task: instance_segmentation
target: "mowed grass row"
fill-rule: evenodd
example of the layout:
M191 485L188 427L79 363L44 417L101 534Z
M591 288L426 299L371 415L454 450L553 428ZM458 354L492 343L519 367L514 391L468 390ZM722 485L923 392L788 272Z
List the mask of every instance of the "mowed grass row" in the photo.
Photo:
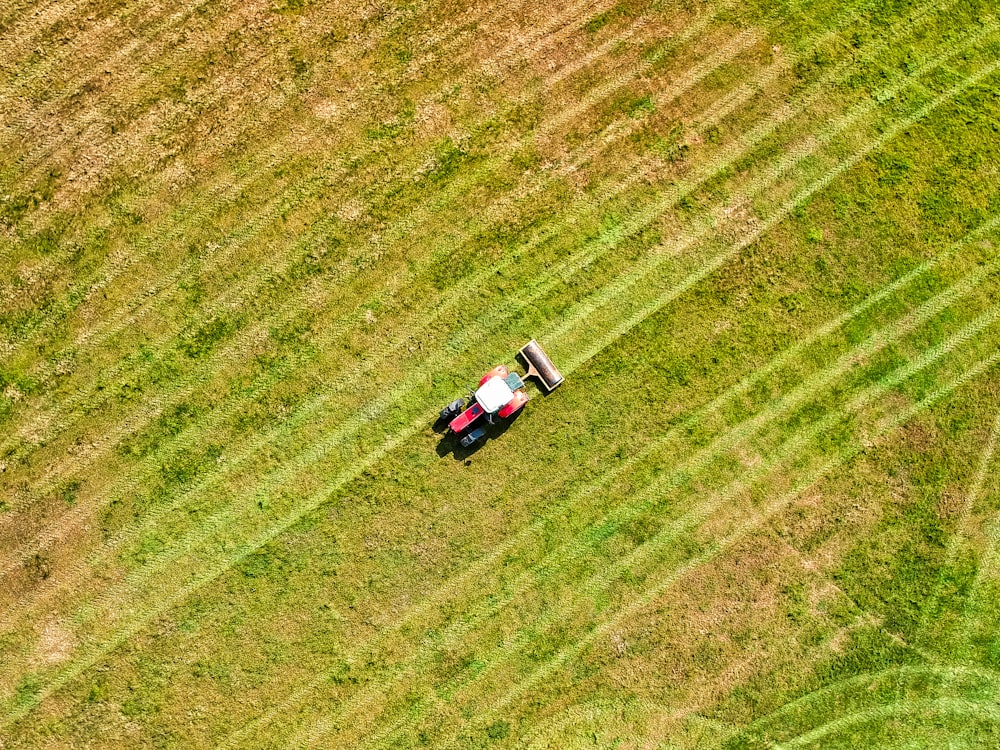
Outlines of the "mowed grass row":
M787 730L773 733L765 740L762 734L746 734L740 737L747 748L768 747L793 748L847 746L850 737L888 743L906 736L933 741L963 741L975 744L997 737L990 729L997 723L996 702L997 676L987 671L965 668L901 667L877 674L865 674L833 687L838 702L835 714L823 716L814 704L807 707L816 713L795 716L796 725L810 728L797 734ZM908 726L905 730L884 719L904 717ZM833 689L828 689L816 698L830 700ZM793 703L784 714L803 707ZM956 715L950 715L957 704L960 708ZM758 732L768 723L761 722Z
M471 629L480 618L494 615L514 598L522 598L525 594L516 588L531 583L540 574L551 575L555 568L577 560L594 540L585 536L565 548L559 548L516 580L516 585L482 586L487 570L484 565L515 555L517 547L542 534L549 525L567 516L572 518L574 525L591 523L602 529L627 526L656 504L652 501L668 486L673 489L708 469L717 469L715 462L760 429L761 425L790 410L805 398L815 399L822 389L821 380L827 383L844 374L843 364L861 362L889 342L876 337L851 350L804 385L751 419L724 433L720 439L701 449L641 492L642 505L624 508L625 516L591 521L593 512L603 509L607 499L602 490L625 469L634 469L640 460L663 455L682 455L693 427L705 432L708 424L703 410L699 410L698 419L689 418L686 422L687 431L673 429L651 443L637 456L621 464L558 503L530 525L463 574L461 578L466 585L475 580L479 590L504 591L503 598L491 593L485 612L481 602L476 609L464 604L460 633ZM394 623L393 632L405 627L410 620L425 612L443 606L436 596L425 598L418 611L410 613L405 620ZM920 308L923 318L940 310L939 304L952 304L956 290L954 287ZM726 398L717 400L724 404L744 392L750 384L743 383L725 394ZM973 288L984 279L984 272L976 272L973 277L959 285ZM397 679L422 671L419 665L411 661ZM859 315L881 300L877 296L852 313L852 317ZM323 674L309 684L314 690L328 680L331 674ZM283 703L272 716L287 714L294 704ZM260 731L260 727L253 724L240 733L243 738ZM449 633L433 641L433 649L443 649L443 637L453 638ZM786 366L796 358L782 354L781 365ZM384 697L387 685L380 683L376 692ZM900 336L903 332L896 328L887 330L890 336ZM358 653L357 660L362 661L370 646ZM817 339L834 332L828 329L818 333ZM916 325L919 320L906 320L906 326ZM456 585L448 582L449 593ZM714 402L709 414L718 409ZM596 508L582 503L598 503ZM510 574L509 566L502 571Z
M176 438L177 442L181 442L183 440L186 444L190 444L192 437L188 431ZM212 421L203 421L203 423L199 426L208 431L215 426ZM235 400L234 408L237 408L245 402L246 396L245 394L240 394L241 398ZM439 315L443 305L438 305L434 312L435 315ZM287 363L283 363L283 371L285 371L291 366ZM81 513L85 511L78 505L75 513ZM68 461L63 463L72 467L74 462ZM151 458L155 459L159 459L158 455L155 452ZM369 369L373 366L370 359L369 362ZM379 360L374 360L376 363L382 360L378 359ZM21 558L26 555L21 554ZM47 537L51 540L51 536ZM324 397L328 398L329 396Z
M929 650L934 650L934 644L939 642L941 630L950 627L948 607L943 605L942 598L946 599L954 592L955 584L950 578L961 563L961 559L977 547L970 543L970 535L983 533L982 525L989 525L988 519L984 524L981 515L974 521L977 505L981 499L990 469L993 464L998 441L1000 441L1000 414L998 414L983 448L976 474L964 491L960 509L955 522L955 530L947 545L944 563L936 585L925 606L920 625L921 639ZM989 518L990 513L988 509L985 516ZM932 617L935 621L931 629Z

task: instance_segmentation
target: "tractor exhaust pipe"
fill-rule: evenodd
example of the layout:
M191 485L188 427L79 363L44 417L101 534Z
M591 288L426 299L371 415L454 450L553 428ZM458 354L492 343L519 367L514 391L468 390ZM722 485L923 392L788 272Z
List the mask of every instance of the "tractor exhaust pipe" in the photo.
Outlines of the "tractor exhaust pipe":
M534 376L539 380L546 392L550 392L563 382L564 377L534 339L520 349L520 354L527 365L527 376Z

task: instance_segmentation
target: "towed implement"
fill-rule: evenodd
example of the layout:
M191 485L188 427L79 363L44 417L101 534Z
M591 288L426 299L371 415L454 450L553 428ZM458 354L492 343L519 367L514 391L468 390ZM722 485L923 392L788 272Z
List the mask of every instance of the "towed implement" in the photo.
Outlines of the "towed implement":
M441 410L440 418L448 423L449 431L459 437L460 445L468 447L486 436L486 425L512 417L522 409L528 400L524 380L517 372L512 372L503 364L490 369L480 380L477 389L467 398L456 399ZM532 340L519 350L528 367L524 377L536 377L546 393L550 392L563 382L564 378L536 341Z

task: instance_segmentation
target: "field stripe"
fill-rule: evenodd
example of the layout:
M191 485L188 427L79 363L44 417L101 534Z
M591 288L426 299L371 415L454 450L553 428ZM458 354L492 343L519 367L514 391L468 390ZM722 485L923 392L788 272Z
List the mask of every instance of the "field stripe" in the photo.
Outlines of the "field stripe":
M963 288L970 289L986 275L975 273L925 305L919 312L907 317L906 325L890 325L839 358L836 363L819 372L788 395L774 401L759 413L727 431L707 446L697 451L683 462L660 476L627 502L589 523L588 527L574 538L554 549L511 582L505 583L502 597L491 597L487 604L476 611L465 610L460 623L447 630L471 631L477 622L494 616L535 583L540 575L550 576L564 569L571 563L585 558L589 548L599 541L588 532L601 528L600 540L607 529L621 529L651 509L664 491L679 488L684 480L708 469L712 461L744 440L749 440L766 422L792 410L833 382L859 360L872 355L908 330L912 330L955 301ZM821 433L843 416L835 411L832 420L826 417L821 424L810 429L807 439L796 438L785 442L779 458L771 460L753 472L754 479L740 481L739 485L749 485L768 474L803 446L805 440ZM955 345L1000 318L1000 307L993 314L954 337ZM660 452L672 430L652 443L650 453ZM569 499L558 507L557 516L574 511L575 501ZM703 512L697 511L698 517L706 518L722 500ZM367 697L386 690L384 679ZM446 632L441 641L455 645ZM415 654L407 667L417 669ZM734 497L743 487L726 494ZM697 513L693 509L684 516L693 517ZM314 681L320 685L327 674ZM358 659L363 655L359 652L350 656ZM396 674L396 681L408 675ZM434 648L440 647L442 642L434 642ZM442 688L444 693L450 692L452 688ZM579 495L592 494L586 490ZM557 613L550 619L558 619Z
M680 569L671 573L646 590L615 615L594 628L578 641L558 654L495 702L490 711L481 713L474 722L476 726L486 726L521 694L552 674L555 670L580 654L598 638L605 636L619 621L637 613L664 594L687 575L719 556L769 520L815 483L865 449L865 443L884 437L913 417L925 410L963 385L984 373L1000 361L1000 350L975 365L951 382L939 388L919 402L907 408L889 420L869 437L828 460L818 469L799 481L794 488L755 516L744 521L737 530L717 542L707 551L696 557ZM615 567L626 569L625 563ZM451 740L444 747L451 745Z
M967 651L971 645L971 641L976 624L975 613L981 606L981 601L984 595L983 590L986 581L997 582L1000 565L1000 517L994 516L985 528L987 547L981 558L962 611L962 620L957 639ZM1000 414L998 414L982 458L973 487L975 495L970 491L970 496L977 497L982 491L987 478L996 477L989 469L994 457L997 445L1000 440ZM976 500L971 500L969 503L970 509ZM995 627L997 623L990 623Z
M207 561L201 572L175 590L173 594L158 597L156 602L140 609L141 614L119 629L109 640L64 669L43 691L40 697L47 695L129 637L140 629L148 620L183 600L192 592L218 576L233 564L275 537L304 515L325 501L327 497L391 451L408 440L425 425L431 414L425 414L372 452L337 475L324 488L296 506L278 522L248 542L241 543L229 554L223 556L220 562ZM920 110L923 117L949 98L982 79L1000 64L996 63L977 72ZM224 518L214 517L202 526L201 538L207 538L214 530L228 525ZM320 458L323 449L321 445L309 450L306 455L307 463L312 463ZM188 540L176 554L193 553L193 542ZM898 124L885 135L897 132L907 125ZM833 180L824 176L815 183L825 185ZM847 168L843 162L833 170L838 174ZM368 412L361 415L363 421L373 418L374 414ZM860 156L848 157L847 162L856 163ZM275 474L287 474L285 467ZM776 223L776 215L771 217L770 224ZM870 151L874 146L868 145L863 153ZM566 369L570 373L579 363ZM805 191L808 196L814 193L814 189ZM11 715L23 715L22 711ZM907 118L914 122L918 118ZM884 137L879 142L888 140Z
M570 497L555 504L542 516L469 565L467 569L422 599L420 603L396 620L390 631L379 633L378 640L402 629L410 621L437 607L457 589L485 575L487 570L543 528L553 519L561 516L573 507L574 501L586 499L618 477L637 466L640 462L661 451L671 439L681 436L707 414L717 411L792 360L814 343L831 334L848 322L867 311L953 256L965 245L1000 225L1000 215L991 219L940 253L889 284L850 310L819 327L768 363L696 410L691 416L650 443L638 454L616 465ZM328 674L322 673L298 690L293 697L268 714L266 721L254 721L239 731L236 738L228 739L225 748L254 733L276 715L285 714L324 682ZM856 355L856 348L843 357L853 359ZM366 649L371 651L371 644L366 644Z
M924 606L917 632L925 632L928 622L928 618L937 608L945 578L945 572L954 562L957 556L960 544L967 538L969 530L968 526L971 513L983 489L1000 435L1000 412L995 419L978 462L976 471L967 490L953 531L946 548L941 570L936 584L931 595Z
M993 670L963 665L945 665L932 663L917 665L901 665L873 672L866 672L854 675L823 686L784 704L776 710L758 718L739 730L737 734L744 735L765 732L768 726L776 724L789 713L793 713L849 689L866 685L873 686L883 678L896 677L897 685L902 678L930 676L953 680L957 676L978 678L995 689L1000 687L1000 674Z
M872 707L840 717L805 733L791 740L773 745L774 750L791 750L795 748L805 747L839 731L879 720L927 712L953 714L957 717L979 719L987 718L995 722L1000 721L1000 711L995 703L948 697L914 700Z
M432 309L431 314L417 324L421 327L428 326L460 300L462 295L478 288L493 274L495 267L486 269L472 279L470 283L465 283L444 298ZM674 202L682 196L685 190L691 190L716 174L741 154L734 154L731 150L726 152L723 163L714 162L708 169L702 169L694 180L689 180L672 192ZM587 255L572 268L558 268L548 277L555 283L559 277L575 271L609 251L624 235L620 233L608 239L607 246L602 246L600 242L596 243L596 254ZM772 121L759 128L743 140L743 153L757 143L776 127L778 122ZM384 356L367 360L359 372L353 377L364 377L365 373L377 370L379 363L384 360ZM407 331L394 346L401 347L412 335L412 331ZM329 393L320 398L320 404L310 405L310 409L320 405L333 394ZM823 82L831 79L833 75L816 84L816 97ZM786 109L778 121L784 121L791 114ZM112 438L113 434L107 434L102 439L108 443ZM922 16L929 8L923 8L916 16ZM64 462L59 466L69 466L74 462ZM796 109L803 109L806 105L805 101ZM538 290L538 294L546 292L547 288ZM912 22L913 15L906 22ZM514 262L517 258L512 258L510 262ZM545 232L539 238L544 238ZM679 95L679 91L672 95ZM501 263L505 266L510 263Z

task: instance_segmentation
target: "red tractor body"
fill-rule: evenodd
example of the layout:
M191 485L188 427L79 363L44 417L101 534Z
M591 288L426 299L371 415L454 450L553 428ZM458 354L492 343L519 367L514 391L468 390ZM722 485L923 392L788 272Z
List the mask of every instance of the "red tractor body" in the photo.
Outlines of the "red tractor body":
M449 424L449 429L455 433L459 433L467 429L474 422L486 413L478 403L474 403L452 420Z

